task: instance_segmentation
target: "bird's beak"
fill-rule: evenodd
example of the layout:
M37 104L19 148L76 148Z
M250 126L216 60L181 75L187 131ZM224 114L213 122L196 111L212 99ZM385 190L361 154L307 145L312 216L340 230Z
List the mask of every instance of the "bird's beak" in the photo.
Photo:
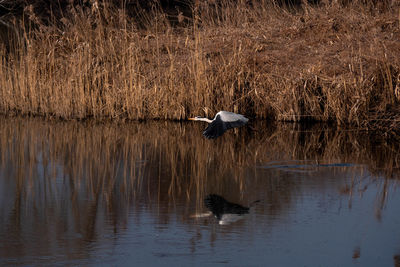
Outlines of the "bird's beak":
M195 118L188 118L188 120L195 120Z

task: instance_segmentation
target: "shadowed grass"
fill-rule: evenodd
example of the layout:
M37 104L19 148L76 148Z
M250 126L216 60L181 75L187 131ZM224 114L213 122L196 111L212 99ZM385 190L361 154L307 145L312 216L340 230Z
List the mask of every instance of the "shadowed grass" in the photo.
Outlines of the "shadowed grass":
M89 7L70 6L61 19L45 24L38 19L33 11L25 10L36 27L24 29L10 53L0 49L0 110L4 113L15 113L74 119L94 118L142 119L183 119L195 115L213 116L218 110L228 110L259 118L269 118L282 121L299 121L306 120L329 121L369 128L398 129L399 124L400 78L400 46L399 5L394 3L378 9L366 1L355 1L344 6L326 1L316 6L303 5L301 9L294 11L271 4L254 1L252 5L222 0L218 5L205 2L193 8L193 19L185 18L172 27L165 13L156 10L140 20L127 16L124 9L117 9L106 1Z

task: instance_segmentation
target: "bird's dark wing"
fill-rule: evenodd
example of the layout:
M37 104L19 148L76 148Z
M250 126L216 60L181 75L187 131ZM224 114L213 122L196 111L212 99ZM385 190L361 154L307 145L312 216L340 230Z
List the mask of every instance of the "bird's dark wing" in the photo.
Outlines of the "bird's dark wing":
M233 128L241 127L242 126L246 124L247 122L242 121L240 120L236 120L238 121L225 122L224 121L226 130Z
M224 134L228 129L240 127L246 124L247 123L239 120L237 121L226 122L222 121L220 116L218 114L215 119L208 126L204 131L203 134L206 138L213 139L218 137Z
M249 207L245 207L238 204L229 202L224 198L218 195L214 194L210 194L205 198L204 202L206 206L213 214L216 218L220 220L223 214L236 214L241 215L249 213Z
M222 197L218 195L211 194L207 196L204 201L205 205L213 214L219 221L224 213L224 206L227 201Z
M225 131L229 129L229 128L226 127L226 123L222 121L220 115L217 115L216 117L208 126L204 131L203 134L206 138L211 139L216 138L224 134Z
M248 214L249 212L249 207L245 207L235 203L227 202L225 208L224 213L237 214L241 215L242 214Z

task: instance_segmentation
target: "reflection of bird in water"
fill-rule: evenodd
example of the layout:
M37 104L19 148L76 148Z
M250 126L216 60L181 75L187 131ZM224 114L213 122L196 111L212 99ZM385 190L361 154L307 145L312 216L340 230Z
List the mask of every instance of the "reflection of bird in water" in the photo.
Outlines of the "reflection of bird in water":
M248 119L242 115L231 112L225 111L219 111L215 116L213 120L206 118L197 116L193 118L189 118L189 120L204 121L209 123L208 127L204 130L203 135L207 138L211 139L212 138L216 138L224 134L224 132L232 128L240 127L244 125L248 122Z
M241 206L241 205L229 202L221 196L215 194L211 194L206 197L204 201L205 205L219 221L219 224L228 224L236 221L242 218L246 214L248 214L250 209L255 203L259 202L259 200L255 201L248 207Z
M360 258L361 251L359 246L355 247L353 251L353 254L352 258L354 259L356 259Z

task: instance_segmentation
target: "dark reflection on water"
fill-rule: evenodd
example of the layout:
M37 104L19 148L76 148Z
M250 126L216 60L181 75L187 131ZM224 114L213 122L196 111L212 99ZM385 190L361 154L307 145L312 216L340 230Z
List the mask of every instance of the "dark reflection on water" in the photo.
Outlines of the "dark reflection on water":
M47 265L59 264L86 265L96 264L131 265L135 263L143 265L198 264L258 265L315 266L361 265L398 266L400 249L400 198L398 190L400 160L398 143L382 139L377 135L354 131L340 131L321 125L310 128L302 128L292 124L271 126L263 122L254 124L255 131L245 128L232 131L215 140L205 140L201 134L203 125L189 123L155 122L151 123L103 124L68 122L46 122L38 119L0 118L0 264ZM256 200L261 200L243 219L222 226L211 216L202 216L208 211L203 200L210 194L216 194L233 203L248 207Z
M235 203L231 203L221 196L214 194L210 194L205 198L204 202L206 207L210 210L211 214L215 216L219 223L223 225L232 223L242 219L244 215L249 214L250 207L261 201L258 200L253 202L249 207L245 207L239 204Z

